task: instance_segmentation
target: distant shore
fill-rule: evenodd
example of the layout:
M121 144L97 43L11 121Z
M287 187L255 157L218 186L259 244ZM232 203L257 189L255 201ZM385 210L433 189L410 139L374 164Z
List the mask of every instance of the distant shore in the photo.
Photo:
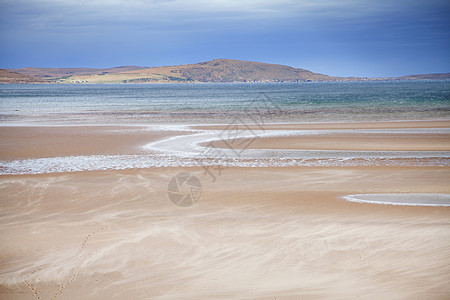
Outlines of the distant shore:
M257 83L280 82L336 82L406 80L450 80L450 73L421 74L396 77L378 77L374 78L362 77L345 77L331 76L312 72L308 70L281 65L226 59L217 59L195 64L146 68L137 66L126 66L103 69L87 68L32 68L10 69L0 69L0 83L37 83L95 84L118 83L128 84L145 83Z

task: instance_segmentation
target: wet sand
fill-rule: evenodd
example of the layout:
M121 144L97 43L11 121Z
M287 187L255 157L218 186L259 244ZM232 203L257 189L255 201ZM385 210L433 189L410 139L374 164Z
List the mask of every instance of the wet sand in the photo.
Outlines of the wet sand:
M33 126L29 127L25 126L13 126L9 127L0 127L0 159L20 159L33 158L56 157L62 156L124 154L143 154L141 146L146 143L174 135L182 134L182 132L174 132L145 130L146 126L57 126L53 127L47 126Z
M247 146L246 139L237 139L233 141L233 145L240 148L245 147L251 149L292 149L315 150L338 150L361 151L450 151L450 134L391 134L387 133L383 134L376 133L354 134L344 134L316 134L312 136L295 136L266 138L262 137L254 140ZM229 141L218 141L214 143L214 147L227 148Z
M122 299L345 299L351 298L378 299L444 299L450 297L450 207L394 206L347 202L341 196L353 194L392 193L450 193L450 170L446 167L346 167L212 168L214 179L201 168L159 168L25 175L0 175L0 294L2 299L103 299L107 298ZM111 153L140 153L140 145L173 133L169 132L118 132L109 131L110 137L87 129L74 132L71 138L78 147L72 155L110 152L109 145L92 146L90 134L115 144ZM35 147L36 153L23 143L20 155L14 155L15 143L22 143L19 128L13 135L8 128L1 128L2 136L10 134L9 146L3 148L2 158L46 157L45 143L51 140L56 156L72 152L66 145L67 133L57 128L41 128L43 137L31 134L26 142ZM190 172L200 179L203 193L197 204L189 208L176 207L167 197L168 180L181 172Z
M233 147L237 148L262 149L290 149L313 150L337 150L360 151L450 151L450 132L440 132L440 129L450 129L450 121L412 121L410 122L382 122L338 123L292 124L266 124L261 126L251 125L242 125L238 127L217 125L213 126L195 126L194 128L200 129L232 131L237 130L244 132L255 131L255 137L260 131L269 132L273 130L284 131L293 131L290 135L279 137L258 137L247 144L248 138L241 138L236 134L237 138L233 138ZM228 148L231 140L222 139L213 143L216 148ZM312 133L297 135L294 130L311 131ZM433 129L437 132L431 132L426 129ZM209 144L204 142L203 146Z
M260 122L259 124L255 124L255 120L249 120L249 122L242 125L253 130L261 130L259 129L268 130L323 130L330 129L334 130L341 129L395 129L418 128L450 128L450 120L438 120L428 121L424 120L418 121L395 121L387 122L389 121L374 122L376 121L368 122L349 122L345 123L343 122L335 123L337 122L305 123L283 123L275 124L264 122ZM232 127L232 125L227 124L225 125L199 125L192 127L198 129L208 129L223 130Z

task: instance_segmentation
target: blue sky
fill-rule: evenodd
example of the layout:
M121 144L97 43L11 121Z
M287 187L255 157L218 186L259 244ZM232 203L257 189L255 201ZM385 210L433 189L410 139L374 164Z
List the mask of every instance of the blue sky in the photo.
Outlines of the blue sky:
M153 66L172 65L200 62L216 58L238 59L283 64L306 69L325 74L343 76L396 76L409 74L450 72L450 0L444 0L273 0L148 0L0 0L0 68L38 67L109 67L125 65Z

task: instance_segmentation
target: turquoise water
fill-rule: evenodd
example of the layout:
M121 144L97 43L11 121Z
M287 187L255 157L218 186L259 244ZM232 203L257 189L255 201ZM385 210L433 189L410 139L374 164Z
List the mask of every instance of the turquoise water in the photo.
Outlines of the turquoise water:
M163 84L129 85L0 85L0 120L1 124L28 123L71 124L143 124L176 123L186 124L197 123L226 123L237 116L241 118L252 117L261 115L273 122L321 122L344 121L450 119L450 81L402 81L395 82L303 83L231 84Z
M250 140L256 137L293 135L297 137L314 134L327 134L327 131L295 130L258 130L236 131L232 125L223 129L193 129L189 124L221 123L230 125L245 122L253 124L276 122L313 122L450 119L450 81L404 82L316 83L226 84L159 84L137 85L0 85L0 126L25 124L74 125L97 124L138 124L147 125L138 128L126 127L119 129L125 133L136 131L164 131L183 132L184 134L143 145L144 155L99 155L33 158L18 160L0 161L0 174L32 174L97 170L112 170L155 167L232 166L250 167L319 166L423 166L449 167L450 153L441 151L337 151L273 149L245 149L245 152L234 149L215 149L219 152L200 146L207 142L238 137ZM332 134L411 134L416 135L449 134L449 128L420 128L416 129L348 129L332 130Z

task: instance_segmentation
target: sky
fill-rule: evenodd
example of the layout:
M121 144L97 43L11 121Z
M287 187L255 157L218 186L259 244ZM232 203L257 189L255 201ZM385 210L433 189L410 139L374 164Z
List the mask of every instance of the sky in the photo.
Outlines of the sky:
M87 67L102 68L126 65L135 65L148 67L194 63L220 58L237 59L287 65L329 75L344 76L384 77L414 74L450 72L450 0L171 0L0 0L0 68L45 67Z

